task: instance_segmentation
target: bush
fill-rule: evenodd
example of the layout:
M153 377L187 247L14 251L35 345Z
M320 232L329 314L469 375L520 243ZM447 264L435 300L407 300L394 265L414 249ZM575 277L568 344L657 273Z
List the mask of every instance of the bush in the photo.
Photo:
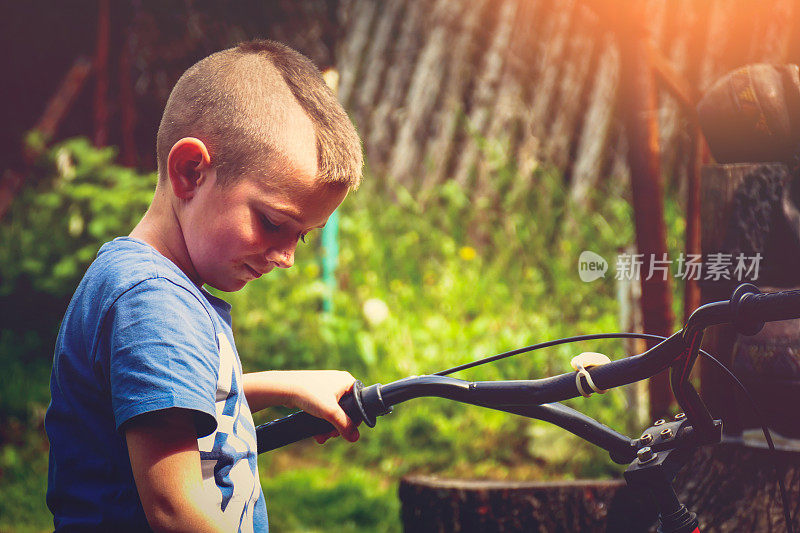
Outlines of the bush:
M140 174L131 169L115 165L116 150L112 148L94 148L86 138L76 138L62 142L43 154L28 179L29 186L21 192L0 228L0 239L4 244L0 249L0 295L8 295L27 287L36 292L59 297L69 297L103 243L115 237L129 233L146 209L152 199L156 178L154 173Z

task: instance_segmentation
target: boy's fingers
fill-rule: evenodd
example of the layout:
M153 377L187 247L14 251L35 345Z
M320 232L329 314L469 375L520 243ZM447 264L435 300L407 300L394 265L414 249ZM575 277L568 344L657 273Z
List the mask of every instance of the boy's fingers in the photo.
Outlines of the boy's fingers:
M337 405L332 411L328 420L330 422L336 427L338 434L342 435L344 439L354 443L359 437L359 433L354 423L349 419L344 411Z
M333 431L326 434L322 434L314 436L314 439L320 444L324 444L328 439L333 438L339 435L338 431Z

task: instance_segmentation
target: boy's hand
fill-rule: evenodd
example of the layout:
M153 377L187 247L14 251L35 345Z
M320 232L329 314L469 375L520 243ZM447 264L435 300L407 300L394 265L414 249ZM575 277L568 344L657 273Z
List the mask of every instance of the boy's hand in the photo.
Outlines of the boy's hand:
M267 406L278 404L303 410L314 416L324 419L331 423L337 430L329 433L315 436L316 441L323 444L327 439L340 435L350 442L355 442L360 435L355 423L349 419L338 403L342 396L352 390L355 379L351 374L345 371L321 370L312 371L270 371L246 374L244 378L244 391L253 413Z
M338 430L314 437L320 445L328 439L341 434L348 441L353 442L357 441L360 435L355 423L349 419L338 403L342 396L352 390L355 379L349 372L324 370L322 371L299 371L287 372L285 379L292 381L294 392L293 397L289 399L291 407L295 407L328 421Z

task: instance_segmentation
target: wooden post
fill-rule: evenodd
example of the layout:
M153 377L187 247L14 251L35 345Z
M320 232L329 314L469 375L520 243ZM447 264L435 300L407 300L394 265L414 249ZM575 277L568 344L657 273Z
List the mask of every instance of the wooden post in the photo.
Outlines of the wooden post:
M72 107L91 71L91 64L85 57L79 57L74 63L67 73L54 94L48 101L45 110L33 129L40 133L45 143L49 142L55 134L59 125ZM19 190L23 186L27 173L9 169L0 176L0 221L5 216ZM33 147L25 146L25 161L28 166L40 155L38 150L42 147Z
M700 176L702 163L707 152L704 139L699 126L696 122L692 125L691 132L690 150L688 155L687 188L686 228L685 243L685 252L687 256L701 254ZM683 319L685 324L691 314L701 303L700 287L696 280L686 278L684 288L684 314Z
M784 184L790 177L788 169L781 163L743 163L739 164L711 165L703 167L701 192L702 218L702 250L704 259L714 252L730 253L734 251L726 248L726 240L731 223L734 196L747 181L750 176L757 177L754 172L760 170L783 176ZM741 415L750 413L740 413L730 385L712 364L701 359L701 371L702 395L713 415L726 421L726 433L736 434L741 428ZM733 354L738 338L734 328L728 324L709 328L704 339L704 348L715 356L729 368L733 366ZM732 276L730 280L703 281L701 295L703 303L728 299L739 281ZM747 207L755 210L771 209L759 214L758 218L771 221L779 218L779 205L768 208L767 198L753 197L747 194ZM771 344L791 348L791 342L782 334L772 339ZM761 264L761 276L754 281L761 287L772 281L764 278L765 265ZM765 229L753 227L745 228L737 227L736 231L743 231L756 233ZM771 411L790 410L789 406L773 405ZM788 369L781 378L792 379ZM759 252L763 254L765 250L747 250L748 253ZM760 185L760 190L768 190L768 185ZM772 201L779 204L780 197ZM768 235L764 235L762 240L766 241ZM781 252L790 253L787 248ZM762 348L762 356L767 355ZM739 376L742 380L748 376ZM777 225L772 223L771 228Z
M137 163L137 152L135 134L136 115L135 102L131 77L132 62L131 57L131 31L128 27L120 55L119 70L119 84L122 140L121 147L121 161L124 166L134 167Z
M722 245L730 216L731 199L752 165L738 164L740 165L715 165L703 167L702 172L701 203L702 228L701 243L703 256L722 250ZM703 397L714 417L730 422L735 416L735 404L726 398L730 393L727 386L719 377L718 371L710 362L700 359L700 372ZM704 339L703 347L730 368L732 350L736 335L732 326L722 325L708 329ZM731 290L729 285L722 287L717 284L703 284L701 294L701 298L704 303L729 298ZM731 429L728 423L726 430Z
M94 112L94 146L103 146L107 144L108 138L108 106L107 102L108 84L108 62L110 38L110 11L109 0L99 0L98 5L97 34L95 57L95 89Z
M85 57L79 57L75 61L61 82L58 88L48 102L44 112L34 127L44 138L46 142L52 139L56 132L58 127L71 108L82 89L92 69L91 62Z
M666 231L663 212L663 187L660 172L660 160L657 117L657 94L653 71L649 61L648 35L646 31L644 3L635 0L627 3L627 13L617 32L620 45L621 71L621 99L628 143L628 162L630 166L637 249L643 260L641 275L642 281L642 302L643 324L646 332L668 336L672 333L674 320L669 275L649 275L654 260L661 260L666 257ZM660 418L668 414L672 399L666 371L650 379L650 413L653 418Z

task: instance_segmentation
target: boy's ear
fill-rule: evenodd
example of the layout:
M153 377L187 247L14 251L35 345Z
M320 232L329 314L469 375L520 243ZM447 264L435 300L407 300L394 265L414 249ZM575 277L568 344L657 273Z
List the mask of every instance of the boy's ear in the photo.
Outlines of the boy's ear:
M191 137L181 139L174 144L170 151L167 161L168 176L174 193L178 198L185 199L191 198L200 182L203 175L202 171L209 168L211 161L207 148L201 140Z

